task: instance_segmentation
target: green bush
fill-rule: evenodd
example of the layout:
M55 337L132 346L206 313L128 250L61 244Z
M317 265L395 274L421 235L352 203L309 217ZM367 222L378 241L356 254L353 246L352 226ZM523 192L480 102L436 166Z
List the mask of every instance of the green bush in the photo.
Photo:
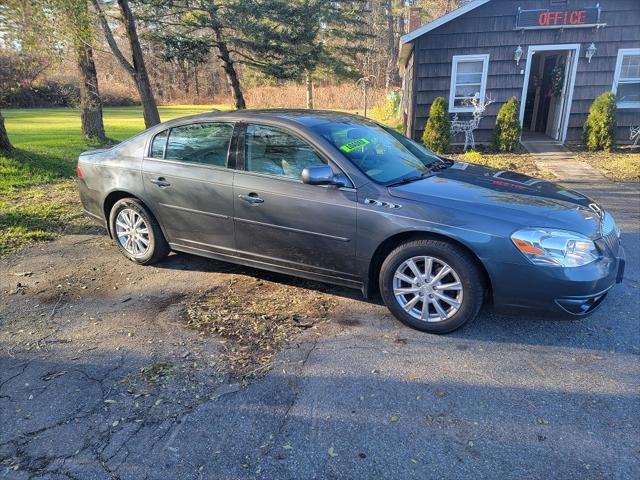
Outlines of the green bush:
M433 102L430 109L429 118L422 138L425 146L435 153L445 153L450 149L451 135L451 126L448 111L447 103L443 97L438 97Z
M519 119L519 103L515 95L501 107L497 117L494 131L493 144L494 148L500 152L511 152L518 147L521 131L521 127Z
M602 94L595 99L589 110L588 118L584 126L583 133L584 143L587 149L594 151L599 150L611 151L614 147L615 141L616 111L616 96L611 92L607 92Z

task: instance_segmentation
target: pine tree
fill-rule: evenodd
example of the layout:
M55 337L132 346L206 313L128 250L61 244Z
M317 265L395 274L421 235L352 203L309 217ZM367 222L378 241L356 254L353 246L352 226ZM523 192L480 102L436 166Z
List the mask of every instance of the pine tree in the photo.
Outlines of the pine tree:
M595 99L589 110L587 120L584 125L584 143L587 148L592 151L599 150L611 151L615 144L616 112L616 96L611 92L606 92Z
M447 103L443 97L438 97L433 102L430 108L429 116L425 130L423 134L423 142L427 148L436 153L445 153L450 149L451 135L451 125L449 117Z
M172 36L191 42L194 47L196 43L204 40L210 49L214 49L221 63L237 109L245 109L246 105L236 65L237 59L242 53L235 49L235 39L239 32L246 28L246 22L237 12L244 0L173 0L169 2L162 0L141 0L139 5L141 18L148 24L152 25L156 30L169 31Z
M497 116L494 132L493 144L495 149L500 152L511 152L516 149L519 143L521 132L521 127L519 117L519 103L516 97L513 97L501 107Z
M307 108L313 108L313 81L316 76L325 73L339 79L354 79L360 76L356 58L367 51L362 42L369 37L364 20L366 0L244 0L235 4L234 13L243 23L236 44L245 52L242 61L268 76L280 80L304 81L307 87Z

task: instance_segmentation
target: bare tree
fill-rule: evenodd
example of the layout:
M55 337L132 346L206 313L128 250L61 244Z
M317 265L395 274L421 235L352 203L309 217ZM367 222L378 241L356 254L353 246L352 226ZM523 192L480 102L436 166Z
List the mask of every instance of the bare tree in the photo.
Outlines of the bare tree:
M147 71L142 50L139 39L135 22L135 18L127 0L117 0L123 23L131 51L132 57L132 62L128 61L116 43L114 36L105 14L98 0L91 0L98 14L105 37L113 53L123 67L130 75L134 81L143 106L143 114L146 128L148 128L160 123L160 119L156 103Z
M102 141L106 140L103 123L102 104L99 92L97 76L91 44L94 34L93 21L89 14L87 0L33 0L27 1L18 0L11 2L0 11L7 26L7 30L14 41L9 44L18 46L24 55L34 52L41 56L55 58L59 53L60 40L74 52L79 75L80 104L82 133L85 137ZM18 64L16 68L19 75L25 79L27 71L24 65Z
M393 12L392 0L385 0L385 12L387 20L387 46L389 54L387 67L386 88L388 89L392 86L399 86L400 80L398 65L398 50L396 45L395 24L395 18Z
M6 130L4 122L4 118L0 111L0 150L5 151L13 151L13 146L10 141Z
M102 141L106 141L103 119L102 101L99 92L97 74L96 68L91 47L86 44L76 45L78 69L80 73L80 80L79 84L80 98L81 124L83 135L87 138Z
M78 68L80 75L79 87L80 95L81 127L84 136L89 139L94 139L104 142L106 138L103 119L102 101L99 92L97 73L93 54L93 50L89 41L93 35L92 23L89 19L89 13L87 0L70 0L59 2L61 10L68 15L69 29L75 48Z

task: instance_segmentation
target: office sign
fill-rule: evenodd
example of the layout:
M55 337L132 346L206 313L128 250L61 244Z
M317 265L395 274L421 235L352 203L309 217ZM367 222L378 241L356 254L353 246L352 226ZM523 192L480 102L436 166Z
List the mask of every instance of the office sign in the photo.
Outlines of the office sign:
M588 8L565 10L542 9L536 10L518 10L516 22L516 29L537 29L560 28L573 28L601 26L600 21L600 7L590 7Z

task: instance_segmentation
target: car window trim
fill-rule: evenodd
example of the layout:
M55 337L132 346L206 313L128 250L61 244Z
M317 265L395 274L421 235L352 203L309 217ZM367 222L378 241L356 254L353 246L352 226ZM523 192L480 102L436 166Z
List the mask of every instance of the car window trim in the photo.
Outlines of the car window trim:
M164 159L160 159L152 157L145 157L144 160L149 161L153 161L172 164L199 167L216 170L225 171L231 170L230 168L207 164L195 162L191 162L174 160Z
M271 128L282 131L287 134L303 142L319 157L325 160L326 164L336 169L349 180L351 186L338 187L339 190L352 191L356 191L355 185L349 175L327 155L313 146L309 141L289 129L285 126L277 125L250 120L252 121L242 121L239 133L238 144L236 151L237 159L237 171L245 174L274 179L282 179L299 183L305 183L300 179L290 177L249 171L246 169L245 150L247 131L249 125L256 125ZM321 187L333 187L333 185L314 185Z
M170 128L166 128L159 131L152 136L146 147L144 157L147 158L157 160L164 160L166 153L166 147ZM167 132L167 137L165 140L163 147L163 154L161 159L153 156L153 146L157 137Z
M178 164L184 164L202 166L218 169L222 169L226 170L235 168L230 166L233 145L237 127L240 122L234 121L208 121L198 121L176 125L160 131L158 133L154 134L147 148L145 157L146 159L173 163ZM233 126L227 150L226 162L226 166L218 166L197 162L193 162L181 160L172 160L166 158L167 149L172 131L176 128L193 125L198 125L201 124L225 124ZM154 141L157 136L167 131L167 137L165 140L162 159L151 156Z

